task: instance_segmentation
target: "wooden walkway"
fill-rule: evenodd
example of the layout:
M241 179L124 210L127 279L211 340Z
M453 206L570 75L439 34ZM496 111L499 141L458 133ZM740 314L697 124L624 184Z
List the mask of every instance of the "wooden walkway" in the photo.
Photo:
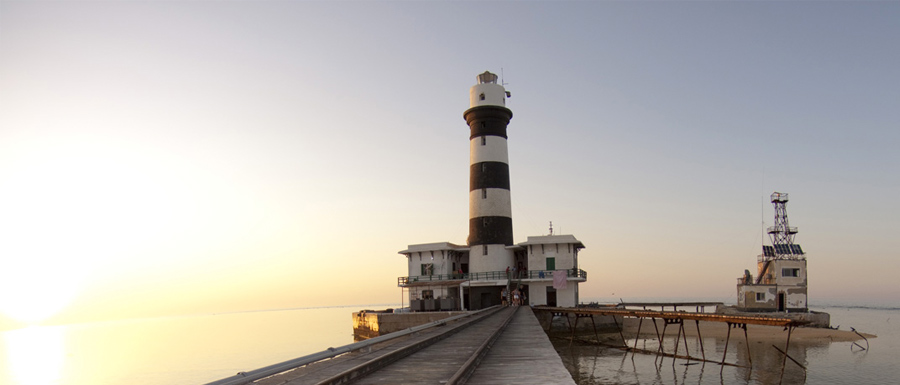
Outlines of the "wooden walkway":
M469 380L469 384L491 385L496 384L576 384L563 364L561 359L546 335L530 307L521 307L503 334Z
M575 384L534 315L530 307L506 307L480 318L454 323L380 346L374 346L368 351L356 352L313 364L257 381L252 383L267 385L333 384L343 383L364 384L452 384L456 383L477 384ZM412 353L403 354L406 349Z

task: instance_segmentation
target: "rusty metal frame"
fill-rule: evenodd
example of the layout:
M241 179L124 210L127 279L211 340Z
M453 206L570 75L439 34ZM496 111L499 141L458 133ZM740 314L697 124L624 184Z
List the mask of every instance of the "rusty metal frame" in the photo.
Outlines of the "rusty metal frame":
M801 326L809 323L809 321L802 321L786 318L759 316L741 316L717 314L685 312L681 311L676 312L644 310L614 309L590 308L569 308L538 306L534 306L534 310L541 310L564 313L580 313L584 314L605 315L639 318L662 318L705 321L716 322L730 322L736 324L749 324L786 327L789 326Z
M568 313L576 313L576 327L578 318L590 316L593 324L593 315L607 315L612 317L623 343L623 349L635 352L654 353L637 347L644 318L650 318L653 322L659 344L655 353L657 357L663 356L708 362L713 362L706 359L699 325L699 321L720 322L726 323L728 329L722 359L718 364L724 369L724 365L741 367L741 365L726 363L728 347L732 328L739 328L743 329L750 367L752 371L752 358L747 328L748 324L771 326L783 326L788 332L783 361L781 377L788 358L803 367L787 354L793 329L810 322L786 318L759 316L740 316L704 313L676 312L603 308L567 308L540 306L534 306L535 310L551 311L552 317L566 315L568 322ZM634 347L629 347L615 316L639 318L639 325ZM690 357L683 320L694 320L696 325L702 358ZM663 343L668 324L679 324L674 353L670 354L665 352ZM684 336L685 356L679 356L678 351L682 335ZM663 319L664 325L662 333L660 333L656 321L657 317ZM574 341L575 329L570 323L572 330L572 341ZM596 337L596 326L594 330Z

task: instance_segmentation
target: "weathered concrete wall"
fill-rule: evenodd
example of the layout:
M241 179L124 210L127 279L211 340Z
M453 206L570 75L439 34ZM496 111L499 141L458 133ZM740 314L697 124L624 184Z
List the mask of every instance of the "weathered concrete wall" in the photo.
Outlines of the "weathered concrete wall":
M798 311L803 312L807 310L807 288L803 286L751 285L738 285L738 308L748 311L778 311L778 298L779 294L784 294L784 310L791 311ZM757 294L762 294L763 299L757 299Z
M529 293L528 304L532 306L547 306L547 287L552 287L552 281L536 282L529 282ZM578 289L577 283L569 281L566 289L560 289L556 290L556 307L577 307Z
M776 285L738 285L738 307L747 310L775 310L777 306L777 300ZM762 293L765 297L761 300L757 300L757 293Z
M465 264L469 263L468 253L465 247L456 245L449 242L432 243L409 245L407 250L400 252L407 257L408 263L408 268L407 275L411 277L415 277L431 275L445 275L456 273ZM424 273L422 266L431 264L430 269L425 269Z
M805 311L807 308L807 289L804 285L803 287L789 288L791 287L785 288L786 298L786 309L789 311Z
M781 286L785 286L789 285L794 286L801 286L805 287L807 284L807 277L806 260L774 260L774 271L772 272L776 277L775 283ZM792 269L797 270L796 276L787 273Z
M447 312L430 312L408 313L382 313L361 311L352 313L354 336L360 339L370 338L398 331L461 314L468 313L463 311Z
M807 265L806 260L799 259L797 260L772 260L767 263L763 261L759 262L759 272L762 284L741 284L737 285L738 295L738 308L750 311L779 311L779 297L783 296L783 310L798 312L805 312L808 306L807 301Z
M765 284L776 284L780 286L807 286L807 261L802 259L780 259L778 260L771 260L768 264L764 261L758 262L758 276L763 278L760 283ZM796 275L788 274L791 270L796 270Z
M546 287L549 285L545 282L529 282L529 291L527 301L532 306L543 306L547 305Z
M555 264L554 270L562 270L571 269L576 266L576 250L572 242L577 240L571 236L545 236L541 237L529 237L529 243L537 243L527 245L528 261L528 270L541 270L550 271L547 268L547 258L554 258Z
M830 313L818 312L811 311L804 313L788 313L787 316L793 319L803 321L807 321L811 323L807 326L814 327L830 327Z

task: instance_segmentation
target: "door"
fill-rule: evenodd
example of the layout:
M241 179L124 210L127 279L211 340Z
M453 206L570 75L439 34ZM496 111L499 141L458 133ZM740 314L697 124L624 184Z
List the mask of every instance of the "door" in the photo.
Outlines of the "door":
M781 312L785 311L785 293L783 292L779 292L777 298L777 311Z
M493 305L491 298L491 293L487 293L484 292L480 293L480 299L481 303L480 305L480 309L483 309L489 307Z
M556 293L556 289L551 286L547 286L546 289L547 306L553 307L557 306Z
M555 258L546 258L546 270L551 271L555 270Z

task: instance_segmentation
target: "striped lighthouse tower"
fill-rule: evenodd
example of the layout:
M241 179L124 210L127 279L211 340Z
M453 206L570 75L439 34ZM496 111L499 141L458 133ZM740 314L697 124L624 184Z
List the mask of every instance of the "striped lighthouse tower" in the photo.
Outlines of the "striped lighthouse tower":
M470 88L470 108L464 112L464 117L470 129L470 176L469 209L469 234L467 242L470 248L470 272L504 271L508 267L513 266L514 253L506 247L513 245L513 238L507 139L507 126L513 114L504 104L509 95L502 85L497 83L497 75L487 71L477 76L477 84Z

